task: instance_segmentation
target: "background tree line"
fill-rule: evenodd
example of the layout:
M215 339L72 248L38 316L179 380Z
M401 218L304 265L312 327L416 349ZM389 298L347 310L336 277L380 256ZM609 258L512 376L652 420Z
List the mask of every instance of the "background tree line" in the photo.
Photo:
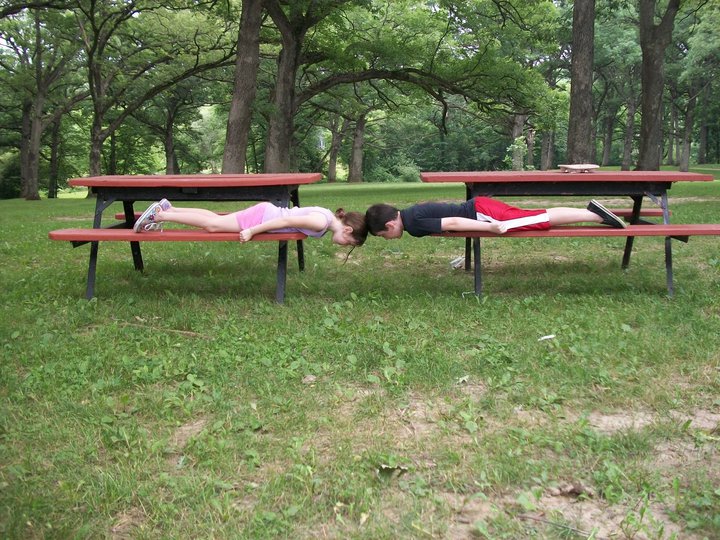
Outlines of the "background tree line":
M322 171L331 183L341 176L349 181L415 181L420 170L548 169L562 162L588 162L642 169L720 161L720 137L716 75L720 61L720 5L706 0L580 0L576 2L528 0L224 0L39 0L31 3L0 0L0 60L3 94L0 98L0 196L37 199L42 188L52 198L69 177L91 174Z

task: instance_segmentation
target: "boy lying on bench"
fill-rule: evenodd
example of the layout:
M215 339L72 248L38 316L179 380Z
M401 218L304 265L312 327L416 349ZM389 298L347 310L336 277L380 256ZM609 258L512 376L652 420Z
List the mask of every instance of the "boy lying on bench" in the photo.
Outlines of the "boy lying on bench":
M590 201L586 209L563 207L530 210L514 207L495 199L477 196L461 204L431 202L414 205L402 210L387 204L375 204L368 209L365 216L368 230L372 235L379 236L387 240L400 238L405 230L412 236L419 237L450 231L482 231L502 234L510 230L543 230L559 225L587 222L604 224L616 228L626 228L625 222L595 200Z

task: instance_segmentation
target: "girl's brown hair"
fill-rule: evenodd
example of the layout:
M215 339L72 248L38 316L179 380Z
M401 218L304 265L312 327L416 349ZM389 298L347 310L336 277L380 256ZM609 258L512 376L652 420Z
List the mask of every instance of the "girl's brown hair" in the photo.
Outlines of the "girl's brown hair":
M338 208L335 212L335 216L345 225L349 226L353 229L352 236L356 243L354 244L357 246L364 244L368 234L367 224L364 215L358 212L345 212L343 208Z

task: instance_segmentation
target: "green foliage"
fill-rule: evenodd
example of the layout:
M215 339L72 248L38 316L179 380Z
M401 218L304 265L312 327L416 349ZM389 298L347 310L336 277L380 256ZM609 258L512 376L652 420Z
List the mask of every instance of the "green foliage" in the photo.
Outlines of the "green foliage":
M0 157L0 199L9 199L19 197L21 192L20 165L18 155L14 153L6 153Z

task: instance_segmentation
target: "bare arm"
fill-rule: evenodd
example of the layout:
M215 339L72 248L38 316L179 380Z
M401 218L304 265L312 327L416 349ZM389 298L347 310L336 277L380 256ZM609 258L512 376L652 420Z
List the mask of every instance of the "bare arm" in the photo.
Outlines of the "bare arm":
M507 229L503 224L503 222L488 222L480 221L468 218L458 217L441 218L441 231L463 231L474 232L472 231L489 232L499 234L505 233Z
M246 229L240 231L240 241L245 242L250 241L254 235L270 231L288 228L300 228L315 231L321 231L327 227L327 219L322 213L314 212L304 216L292 216L273 219Z

